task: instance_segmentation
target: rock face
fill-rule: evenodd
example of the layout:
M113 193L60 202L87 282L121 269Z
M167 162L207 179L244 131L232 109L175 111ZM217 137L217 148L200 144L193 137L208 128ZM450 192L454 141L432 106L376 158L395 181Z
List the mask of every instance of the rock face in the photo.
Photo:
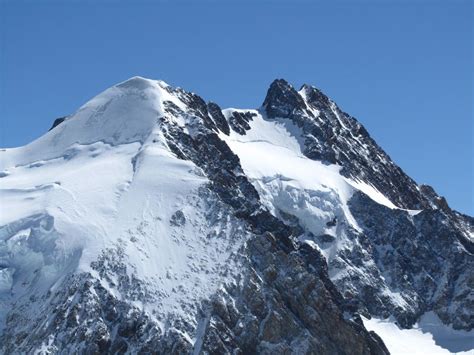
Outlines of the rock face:
M451 219L440 210L424 210L412 217L400 211L381 208L363 194L357 194L350 200L351 210L363 229L363 233L356 237L361 247L362 259L373 261L375 265L366 268L374 272L368 274L369 282L353 282L351 288L359 283L357 297L368 309L370 314L394 314L402 326L409 327L425 312L434 311L445 323L450 324L459 329L472 329L474 322L473 314L474 296L474 274L466 271L474 269L474 259L459 241L463 239L462 233ZM387 284L389 288L402 290L399 304L385 300L388 297L379 291L382 284ZM342 279L337 282L341 289L348 289ZM353 256L354 262L358 258Z
M383 316L394 315L402 326L409 327L414 324L421 314L433 310L446 322L460 329L472 329L474 325L474 282L473 273L467 270L474 270L472 231L473 225L472 218L451 210L443 197L438 196L432 187L425 185L418 185L401 170L375 142L359 122L339 109L336 104L319 90L304 84L299 92L282 79L273 82L262 107L269 118L287 117L302 129L303 153L312 159L319 159L342 166L341 173L346 176L369 182L385 195L397 206L408 209L424 209L419 213L414 215L401 210L395 210L379 205L362 193L355 193L348 206L363 231L355 232L350 228L345 232L352 237L351 246L338 251L336 256L329 260L329 270L344 270L346 275L334 281L341 291L367 308L369 313ZM402 297L395 301L389 297L390 290L400 289ZM315 239L322 248L327 247L327 240Z
M274 81L260 110L224 110L194 94L161 82L136 77L109 89L57 124L43 137L27 146L1 152L0 189L12 212L3 214L0 230L0 353L44 353L269 354L388 354L388 350L378 335L365 329L360 316L394 317L402 327L411 327L426 311L434 311L444 323L469 331L474 325L473 219L450 209L446 201L428 186L419 186L396 166L355 119L345 114L318 89L305 84L299 92L282 79ZM306 182L270 169L281 166L284 153L253 164L252 158L270 148L288 151L308 169L318 169ZM337 185L311 183L318 174L328 174L326 182L337 181ZM240 144L257 144L247 154ZM83 184L83 173L91 176Z
M413 180L406 175L375 142L364 128L356 119L341 111L338 106L319 90L309 85L303 85L299 93L285 81L280 79L273 82L268 91L263 107L269 118L286 117L295 122L303 130L304 146L304 154L310 158L338 164L344 168L340 171L343 175L371 182L374 186L388 197L394 203L400 207L412 209L422 208L428 205Z
M363 327L360 318L346 319L341 311L345 309L344 302L328 278L325 262L317 252L310 248L303 246L303 250L286 250L270 232L250 240L247 247L250 265L247 273L243 274L243 283L241 287L229 286L213 298L206 310L205 335L198 350L207 353L230 353L236 350L243 353L324 353L331 354L336 353L381 354L388 352L376 334L367 332Z

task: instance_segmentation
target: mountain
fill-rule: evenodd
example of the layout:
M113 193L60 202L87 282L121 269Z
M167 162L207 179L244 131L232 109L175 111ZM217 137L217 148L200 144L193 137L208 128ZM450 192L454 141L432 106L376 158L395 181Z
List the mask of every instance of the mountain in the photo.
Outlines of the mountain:
M57 119L46 134L26 146L0 150L0 353L77 353L310 354L385 354L396 351L403 339L393 335L416 334L409 350L418 351L423 341L437 351L456 352L474 349L474 219L455 211L429 186L416 184L384 152L361 125L315 87L305 85L298 91L284 80L273 81L260 110L226 109L164 82L135 77L105 90L70 116Z

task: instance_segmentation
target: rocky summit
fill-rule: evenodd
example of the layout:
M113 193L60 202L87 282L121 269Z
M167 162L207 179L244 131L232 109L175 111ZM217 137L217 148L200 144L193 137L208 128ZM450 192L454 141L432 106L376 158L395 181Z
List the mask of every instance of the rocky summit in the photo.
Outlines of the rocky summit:
M395 353L399 341L414 351L429 343L437 352L468 352L474 349L474 219L456 211L428 185L419 185L397 166L355 118L346 113L317 88L304 84L299 91L283 79L273 81L260 109L225 109L194 94L160 81L134 77L104 91L69 116L56 119L48 132L26 146L0 150L0 354L382 354Z

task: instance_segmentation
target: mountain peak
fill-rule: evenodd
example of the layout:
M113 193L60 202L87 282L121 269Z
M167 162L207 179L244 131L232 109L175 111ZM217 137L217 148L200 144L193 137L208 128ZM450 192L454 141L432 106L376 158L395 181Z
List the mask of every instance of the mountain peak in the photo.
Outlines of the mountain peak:
M306 104L301 96L294 88L293 86L283 79L275 79L272 83L269 88L265 99L262 105L268 116L271 118L288 116L295 108L306 108Z
M159 87L164 88L169 86L166 82L159 80L154 80L139 76L134 76L130 78L120 83L119 83L114 87L125 88L136 88L134 89L144 90L150 88L156 87L156 85L161 86Z
M307 103L319 109L322 108L327 108L331 104L331 100L320 90L314 86L307 84L303 84L298 92L306 99Z
M68 149L75 144L85 145L100 142L115 145L138 142L143 144L157 126L159 118L165 115L166 103L171 103L180 108L185 107L184 103L180 100L178 93L174 92L169 85L162 81L149 79L138 76L134 76L107 89L97 95L84 104L73 114L55 121L51 130L41 137L27 145L23 150L18 150L18 154L22 151L21 157L16 158L18 163L27 164L38 159L50 159L61 155Z
M293 88L293 87L289 82L282 78L277 78L279 79L275 79L270 85L270 88L275 87L284 87Z

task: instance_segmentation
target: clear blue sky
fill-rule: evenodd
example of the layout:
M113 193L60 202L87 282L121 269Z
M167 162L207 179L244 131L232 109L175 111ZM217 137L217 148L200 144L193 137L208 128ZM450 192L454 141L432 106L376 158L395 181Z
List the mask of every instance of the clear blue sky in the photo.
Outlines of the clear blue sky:
M471 1L302 1L199 1L124 2L112 1L0 1L0 88L1 146L11 147L25 144L46 132L55 118L72 113L83 103L109 86L135 75L159 79L195 92L226 107L230 106L252 108L260 106L271 80L283 77L298 87L304 82L321 88L347 112L358 118L389 155L417 182L431 184L441 194L446 196L451 206L465 213L474 214L473 189L473 12Z

